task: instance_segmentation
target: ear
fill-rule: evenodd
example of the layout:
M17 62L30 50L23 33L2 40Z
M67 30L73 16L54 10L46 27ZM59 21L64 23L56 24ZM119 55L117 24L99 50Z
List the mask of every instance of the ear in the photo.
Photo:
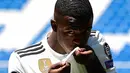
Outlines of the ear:
M57 26L56 21L51 19L51 26L54 32L55 31L56 33L57 29Z

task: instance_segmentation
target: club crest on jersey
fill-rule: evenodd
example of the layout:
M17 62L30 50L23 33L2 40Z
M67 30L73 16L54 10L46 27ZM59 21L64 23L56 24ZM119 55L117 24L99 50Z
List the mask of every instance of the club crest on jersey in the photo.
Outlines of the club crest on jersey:
M104 44L104 48L105 54L109 57L107 58L112 59L112 57L109 45L106 43Z
M52 64L50 59L48 58L42 58L44 59L39 59L38 61L39 69L41 72L42 73L48 73L48 70L49 68Z

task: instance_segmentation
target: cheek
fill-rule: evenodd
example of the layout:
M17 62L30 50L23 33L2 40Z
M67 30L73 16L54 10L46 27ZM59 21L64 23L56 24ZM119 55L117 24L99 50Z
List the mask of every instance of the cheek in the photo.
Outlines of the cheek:
M65 36L62 31L62 30L59 29L57 32L57 37L59 44L63 43L64 42L64 38Z
M66 44L71 43L72 39L72 37L68 37L68 35L67 34L63 32L59 32L58 38L60 42L64 42Z
M72 40L73 38L68 36L67 33L66 33L62 31L58 31L57 33L57 37L58 41L61 46L65 46L68 47L72 45Z

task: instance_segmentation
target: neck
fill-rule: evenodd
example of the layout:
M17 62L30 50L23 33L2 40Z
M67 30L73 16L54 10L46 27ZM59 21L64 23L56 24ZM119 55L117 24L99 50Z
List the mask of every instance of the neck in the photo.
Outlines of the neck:
M58 53L63 54L67 53L65 51L60 45L57 40L56 32L52 31L52 33L50 33L49 37L48 35L48 43L51 48Z

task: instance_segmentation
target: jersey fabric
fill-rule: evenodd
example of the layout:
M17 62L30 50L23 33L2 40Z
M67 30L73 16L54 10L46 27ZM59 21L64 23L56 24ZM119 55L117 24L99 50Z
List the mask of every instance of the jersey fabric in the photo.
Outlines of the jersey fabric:
M51 65L61 61L65 58L66 58L67 54L60 54L56 52L52 49L51 48L48 44L47 42L47 38L44 40L43 40L40 42L34 45L27 47L26 48L17 50L12 53L10 57L9 62L8 73L48 73L48 70ZM89 45L94 51L101 64L103 68L106 72L107 73L116 73L111 54L109 45L106 42L103 37L99 32L100 31L92 31L87 43L87 45ZM74 56L72 56L70 61L69 61L71 64L71 73L87 73L87 70L86 70L84 65L77 63L73 57Z

